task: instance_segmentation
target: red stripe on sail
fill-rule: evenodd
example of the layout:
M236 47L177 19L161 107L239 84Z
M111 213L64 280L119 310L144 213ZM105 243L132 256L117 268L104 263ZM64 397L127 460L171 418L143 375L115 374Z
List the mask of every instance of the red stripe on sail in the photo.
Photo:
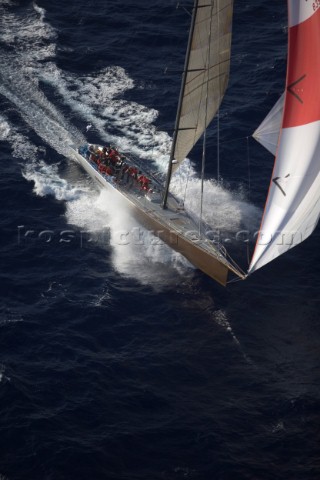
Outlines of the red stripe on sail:
M289 49L288 58L287 87L283 123L283 128L299 126L320 120L320 8L309 19L289 29Z

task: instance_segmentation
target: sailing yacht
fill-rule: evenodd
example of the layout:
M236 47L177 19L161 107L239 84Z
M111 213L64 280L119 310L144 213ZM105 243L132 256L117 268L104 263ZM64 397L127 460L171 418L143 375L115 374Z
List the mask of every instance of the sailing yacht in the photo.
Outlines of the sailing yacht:
M243 271L232 259L224 247L210 239L202 219L203 185L206 156L206 130L219 108L228 84L230 65L233 7L233 0L194 0L190 30L166 181L164 185L142 165L118 153L112 163L102 146L86 145L75 152L75 158L102 188L112 189L127 200L128 206L136 218L169 246L183 255L194 265L222 285L227 285L229 272L240 279L245 279L248 275L307 238L315 228L320 214L320 91L317 87L317 80L320 69L320 44L317 39L320 28L320 9L317 2L309 0L288 0L288 62L285 92L255 133L254 137L275 155L275 162L264 213L253 256L248 271ZM172 176L201 137L203 138L203 151L201 161L202 188L201 192L199 221L195 222L170 192L170 185ZM104 155L109 169L101 168L101 159ZM148 178L148 189L139 181L140 177ZM135 173L130 177L130 171Z

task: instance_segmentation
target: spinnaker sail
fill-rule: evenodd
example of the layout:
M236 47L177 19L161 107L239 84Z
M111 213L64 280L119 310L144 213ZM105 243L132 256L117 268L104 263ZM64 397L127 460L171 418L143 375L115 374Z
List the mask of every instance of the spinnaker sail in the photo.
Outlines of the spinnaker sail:
M288 0L288 9L289 43L286 87L281 128L275 163L264 213L255 249L248 273L256 270L304 240L311 234L317 225L320 213L320 90L318 85L320 69L320 9L316 2L301 0Z

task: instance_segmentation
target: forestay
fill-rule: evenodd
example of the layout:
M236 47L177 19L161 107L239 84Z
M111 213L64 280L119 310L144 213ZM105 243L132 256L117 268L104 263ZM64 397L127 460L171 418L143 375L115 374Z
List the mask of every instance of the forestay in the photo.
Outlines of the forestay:
M190 34L190 48L187 54L184 81L182 85L180 110L177 116L175 141L171 158L177 161L173 168L182 162L202 134L217 112L228 83L230 59L233 0L195 0L194 22Z
M249 272L253 272L296 245L308 237L316 227L320 212L320 91L319 87L320 57L320 44L319 40L320 24L320 9L315 2L303 0L288 0L289 22L289 42L287 75L282 124L276 158L263 218Z

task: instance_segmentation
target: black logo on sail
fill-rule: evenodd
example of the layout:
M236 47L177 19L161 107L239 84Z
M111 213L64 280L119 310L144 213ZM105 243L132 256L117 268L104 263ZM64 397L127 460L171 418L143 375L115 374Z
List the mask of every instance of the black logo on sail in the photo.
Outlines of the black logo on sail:
M302 76L297 80L289 85L288 85L287 89L289 93L290 93L302 104L303 104L303 100L301 98L296 92L294 89L295 86L303 80L306 76L306 74L305 74Z
M273 179L272 180L276 186L280 189L283 195L286 196L286 193L283 187L287 184L286 179L291 175L289 174L284 177L285 178L281 177L276 177ZM281 183L284 183L284 185L281 185Z

